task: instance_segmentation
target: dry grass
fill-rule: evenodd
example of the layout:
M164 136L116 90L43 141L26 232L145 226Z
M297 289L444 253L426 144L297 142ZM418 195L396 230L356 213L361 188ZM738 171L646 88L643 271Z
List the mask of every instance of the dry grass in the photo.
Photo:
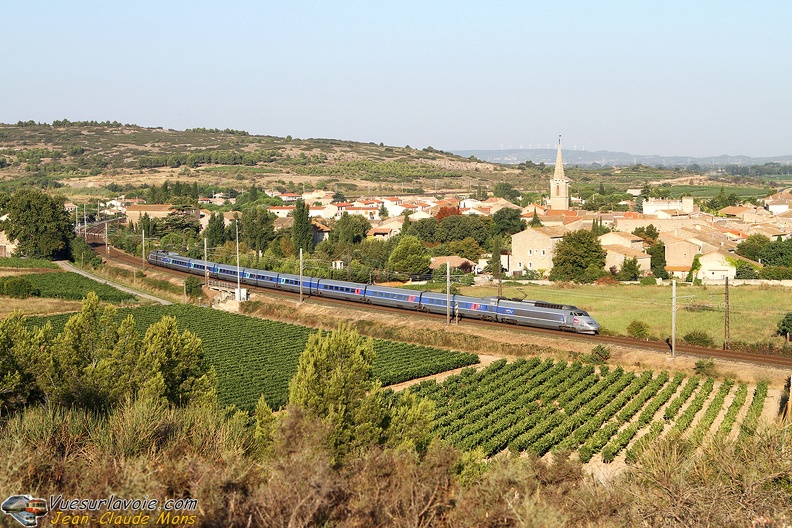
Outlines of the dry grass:
M35 315L51 315L61 313L78 311L81 307L81 301L71 301L56 299L37 298L33 297L25 299L15 299L7 297L0 297L0 318L4 318L14 311L19 310L28 316Z
M650 334L662 340L671 335L671 288L666 286L617 285L610 286L564 284L548 286L527 284L522 286L504 285L503 294L507 297L524 297L574 305L589 311L608 333L627 335L627 327L634 319L649 324ZM730 326L731 340L752 343L769 341L781 346L783 339L774 335L778 321L792 309L792 288L787 287L751 286L730 287ZM693 331L703 331L710 335L718 345L722 344L724 328L724 286L684 286L677 289L677 335L681 337ZM463 294L483 297L497 295L497 287L460 287Z

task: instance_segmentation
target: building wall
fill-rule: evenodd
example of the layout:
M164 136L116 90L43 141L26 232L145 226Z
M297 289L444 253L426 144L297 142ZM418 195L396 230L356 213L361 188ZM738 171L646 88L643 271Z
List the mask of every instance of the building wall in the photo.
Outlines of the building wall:
M736 276L736 268L727 260L726 256L718 252L712 252L700 257L701 268L698 272L698 278L705 280L722 280L727 277L731 280Z
M691 265L696 254L700 253L701 248L693 243L686 241L675 242L665 243L665 248L666 266L689 266Z
M527 270L542 270L549 271L553 265L554 246L561 240L561 235L551 236L543 232L539 229L528 229L512 236L512 256L510 264L509 273Z
M16 250L18 245L14 242L9 241L4 231L0 231L0 257L11 257Z

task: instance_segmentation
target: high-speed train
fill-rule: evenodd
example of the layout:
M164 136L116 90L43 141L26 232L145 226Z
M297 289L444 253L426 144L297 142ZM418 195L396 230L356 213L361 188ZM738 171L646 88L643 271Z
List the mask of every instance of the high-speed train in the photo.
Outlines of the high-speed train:
M513 324L590 334L597 334L600 326L587 312L574 306L531 300L516 301L495 297L481 298L458 295L450 295L451 315ZM310 296L326 297L361 302L370 304L446 315L447 311L447 294L303 276L302 281L303 293ZM186 257L170 252L156 250L149 253L147 259L150 264L205 276L208 271L209 278L237 282L237 266L221 264ZM294 292L300 292L300 276L296 275L248 268L239 268L239 283L261 287Z

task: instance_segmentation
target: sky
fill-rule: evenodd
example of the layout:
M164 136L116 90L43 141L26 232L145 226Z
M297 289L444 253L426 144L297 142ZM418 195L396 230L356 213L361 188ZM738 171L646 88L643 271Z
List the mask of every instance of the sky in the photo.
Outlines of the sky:
M239 129L266 135L338 139L447 150L552 147L560 133L565 148L704 157L721 155L776 156L792 154L792 4L789 0L537 1L279 1L76 1L4 0L0 9L0 64L0 121L106 120L179 130L194 127Z

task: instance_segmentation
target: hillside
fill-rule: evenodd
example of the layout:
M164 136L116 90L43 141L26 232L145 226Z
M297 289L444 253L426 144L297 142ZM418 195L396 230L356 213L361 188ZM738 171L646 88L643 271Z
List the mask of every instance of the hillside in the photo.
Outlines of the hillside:
M71 122L64 120L50 124L29 122L0 125L0 190L9 190L22 185L49 188L67 187L60 191L78 204L123 193L132 194L141 187L159 185L168 180L213 187L218 190L244 190L254 183L260 188L299 192L321 189L344 192L348 196L379 196L449 192L458 193L492 190L495 183L506 182L533 201L547 191L548 181L553 172L553 163L526 161L515 165L511 158L500 164L481 161L474 155L463 157L429 147L417 149L331 139L307 139L254 135L239 130L193 129L182 131L109 122ZM770 175L761 170L736 175L722 172L706 173L699 166L666 168L638 164L621 166L580 166L574 151L565 151L566 176L572 180L572 192L582 196L591 195L602 184L608 185L607 193L622 193L628 188L647 184L668 186L671 194L685 192L699 197L716 196L721 186L742 187L736 194L747 197L764 196L789 183L784 175Z
M363 189L384 193L411 189L458 188L469 187L472 181L501 179L503 172L518 173L515 169L507 170L488 163L466 159L428 147L422 150L365 143L327 139L301 139L251 135L243 131L207 129L193 129L182 131L109 123L55 121L52 125L31 123L12 125L0 124L0 180L22 182L43 186L100 187L109 182L135 185L157 183L170 176L186 179L198 179L212 184L245 186L254 181L259 185L288 184L317 188L333 188L337 185L348 190Z

